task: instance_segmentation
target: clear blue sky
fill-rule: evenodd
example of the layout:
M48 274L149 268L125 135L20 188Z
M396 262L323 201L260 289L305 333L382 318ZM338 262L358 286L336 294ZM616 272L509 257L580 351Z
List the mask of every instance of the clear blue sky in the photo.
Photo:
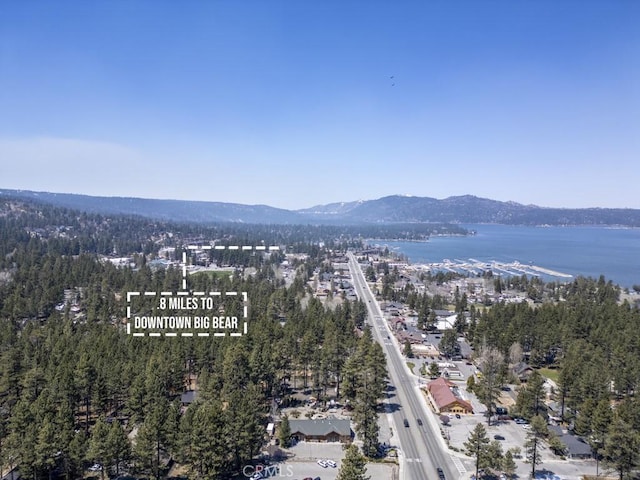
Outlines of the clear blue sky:
M399 194L441 198L464 194L549 206L640 207L640 2L634 0L374 1L112 1L4 1L0 3L0 187L117 196L225 201L293 208Z

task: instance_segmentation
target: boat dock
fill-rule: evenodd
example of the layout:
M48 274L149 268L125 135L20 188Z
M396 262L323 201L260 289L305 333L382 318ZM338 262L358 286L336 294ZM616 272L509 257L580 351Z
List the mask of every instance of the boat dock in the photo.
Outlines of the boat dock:
M489 271L501 276L519 276L524 275L538 277L542 275L566 279L573 278L573 275L530 264L523 264L517 261L511 262L505 262L493 261L485 262L471 258L466 261L455 258L453 261L449 259L445 259L441 262L416 265L418 268L431 271L445 271L475 276Z

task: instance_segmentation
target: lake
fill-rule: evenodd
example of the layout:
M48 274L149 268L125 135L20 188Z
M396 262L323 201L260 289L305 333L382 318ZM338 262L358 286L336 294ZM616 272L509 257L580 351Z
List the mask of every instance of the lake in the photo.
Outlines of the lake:
M518 261L523 264L531 264L576 276L581 275L597 278L601 275L626 288L640 283L640 229L595 227L537 227L494 225L463 225L469 230L476 230L476 235L464 237L433 237L427 242L383 242L391 249L408 257L411 263L427 263L440 262L445 259L466 261L472 258L485 262L498 261L504 263Z

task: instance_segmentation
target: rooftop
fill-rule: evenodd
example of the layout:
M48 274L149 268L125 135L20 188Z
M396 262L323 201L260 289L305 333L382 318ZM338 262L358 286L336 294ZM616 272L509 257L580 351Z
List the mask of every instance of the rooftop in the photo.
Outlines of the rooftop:
M351 429L350 420L344 419L329 418L327 419L313 419L297 420L293 419L289 421L292 434L299 432L305 435L316 436L324 436L334 432L342 436L351 436Z
M444 408L454 403L458 403L466 407L470 410L473 410L472 405L470 403L455 396L451 388L454 384L442 377L441 377L428 383L427 387L437 406L440 409Z

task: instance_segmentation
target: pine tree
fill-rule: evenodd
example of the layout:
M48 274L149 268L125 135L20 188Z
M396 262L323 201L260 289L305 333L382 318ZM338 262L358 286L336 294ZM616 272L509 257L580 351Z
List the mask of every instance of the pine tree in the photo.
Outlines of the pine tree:
M371 406L371 402L369 402L365 399L361 397L356 403L353 413L353 419L356 424L356 430L363 443L363 453L371 458L376 455L379 443L378 440L379 432L378 417L375 408Z
M146 473L156 473L158 470L158 466L156 460L156 442L151 428L146 421L140 425L137 432L133 449L133 455L137 465L140 470Z
M145 470L151 472L159 479L161 467L161 453L166 441L166 430L165 425L168 408L168 404L166 402L158 402L139 428L136 438L136 442L134 450L135 457Z
M476 478L478 478L479 469L485 465L486 461L485 459L487 454L490 441L487 435L487 431L483 424L478 423L474 428L464 445L465 450L465 454L475 459L476 471Z
M304 388L308 388L308 370L313 358L313 356L318 346L317 341L311 331L307 330L307 331L302 338L299 349L299 359L302 364L303 370L303 384Z
M591 428L591 423L593 415L595 410L596 404L593 398L586 398L584 402L581 403L578 409L579 413L576 418L575 423L575 431L577 434L586 436L590 434Z
M108 461L109 465L115 465L116 471L116 476L118 476L120 471L120 464L130 458L131 454L131 445L126 433L118 421L113 421L110 427L106 440L106 446Z
M534 479L535 475L536 466L542 462L539 453L540 442L541 442L543 438L547 436L548 432L547 422L539 415L532 418L530 425L531 427L527 434L527 439L524 446L525 448L527 460L531 463L532 467L531 475Z
M616 470L619 475L619 479L622 480L635 468L640 464L640 434L636 431L626 422L618 418L610 426L604 445L603 455L605 464Z
M186 446L184 453L191 467L191 470L197 478L210 479L216 479L221 477L231 469L228 440L225 436L227 432L222 407L219 402L208 402L190 406L188 411L193 409L191 427L182 427L189 432Z
M370 329L365 329L363 336L359 339L356 351L348 360L345 365L345 378L343 386L345 394L352 402L354 409L353 415L356 426L356 430L363 442L363 450L365 455L373 456L377 453L379 428L377 421L377 410L378 400L383 396L387 376L385 359L380 345L373 341Z
M67 479L71 478L75 478L82 469L82 465L87 455L88 449L88 440L86 432L83 429L73 434L74 435L69 445L68 455L69 461L69 466L67 470Z
M58 446L58 450L62 452L63 469L68 478L70 476L75 467L71 454L71 445L75 434L74 431L75 425L73 413L70 403L65 400L58 408L54 421L56 432L56 442Z
M224 412L225 436L231 445L231 453L233 458L234 468L238 469L259 452L264 436L264 412L260 403L264 399L258 387L250 384L246 391L237 391L226 399L228 405Z
M456 330L452 329L447 329L449 330L445 330L438 346L439 349L445 356L450 357L454 355L457 347L458 347L457 334Z
M288 416L284 415L280 424L279 429L279 437L280 443L283 448L287 448L290 446L291 438L291 430Z
M534 371L529 378L525 386L520 387L516 401L516 408L519 414L525 418L530 419L536 415L540 414L545 408L544 401L546 394L544 387L544 379L538 371Z
M500 394L500 390L502 385L501 378L501 370L504 365L504 357L502 353L495 348L483 346L480 350L478 361L480 370L482 371L482 379L475 385L474 389L482 403L487 407L487 422L490 426L493 408Z
M405 340L404 344L404 348L403 353L407 358L414 358L414 355L412 347L410 342L408 341L410 340Z
M58 450L58 445L56 442L56 431L53 422L46 416L40 428L37 436L36 453L38 467L45 469L51 476L51 472L55 465L55 457Z
M507 449L507 451L504 455L502 465L502 469L508 477L512 477L515 474L517 467L511 451Z
M169 406L165 422L165 443L166 449L170 452L177 452L180 442L179 438L180 420L180 408L177 401L171 403Z
M489 443L486 453L486 463L482 466L497 470L502 469L504 459L504 455L501 443L496 440L494 440Z
M87 456L90 460L101 465L101 477L104 478L104 469L110 459L107 443L107 439L109 431L109 427L102 416L100 417L94 426L91 431Z
M548 440L548 445L550 449L555 455L562 456L566 455L566 446L555 433L551 433Z
M350 444L346 451L345 457L341 465L337 476L337 480L368 480L372 477L366 476L366 460L355 444Z
M96 378L95 363L91 360L86 352L83 352L76 368L77 373L76 380L76 384L75 388L79 391L84 404L85 416L85 431L89 433L89 422L91 399L93 387Z

